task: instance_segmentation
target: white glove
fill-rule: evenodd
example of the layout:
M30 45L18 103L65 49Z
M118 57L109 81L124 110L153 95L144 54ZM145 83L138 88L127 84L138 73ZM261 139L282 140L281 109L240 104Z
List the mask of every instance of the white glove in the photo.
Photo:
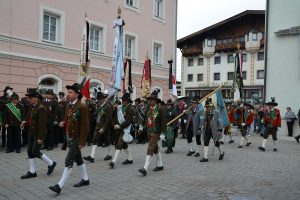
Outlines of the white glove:
M160 138L162 141L166 141L165 134L163 133L160 134Z
M186 123L186 121L188 120L184 119L184 123Z
M181 123L181 119L179 119L178 122Z
M59 124L57 123L59 122L55 121L53 122L54 126L57 126Z
M262 118L261 123L264 123L264 119L263 120Z
M245 126L245 123L242 123L242 126Z

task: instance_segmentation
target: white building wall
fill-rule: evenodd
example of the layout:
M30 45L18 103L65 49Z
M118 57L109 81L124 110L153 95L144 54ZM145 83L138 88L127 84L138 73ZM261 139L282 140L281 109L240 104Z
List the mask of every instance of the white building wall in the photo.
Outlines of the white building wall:
M284 1L274 0L269 0L268 20L267 24L268 26L267 57L266 86L266 101L269 101L271 97L275 97L279 105L278 107L281 111L282 117L286 111L286 107L290 106L296 115L300 107L300 37L299 33L294 35L277 36L275 32L297 26L300 26L300 11L299 13L300 4L300 0L290 0L288 4ZM284 127L280 129L280 135L287 135L286 121L283 121L283 125ZM294 129L294 135L300 134L299 126L295 122Z

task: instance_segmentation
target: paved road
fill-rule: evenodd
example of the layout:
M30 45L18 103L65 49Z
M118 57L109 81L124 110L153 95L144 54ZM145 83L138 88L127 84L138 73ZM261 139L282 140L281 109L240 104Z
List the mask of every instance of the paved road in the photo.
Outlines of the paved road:
M266 152L260 152L257 148L261 143L261 138L255 136L250 147L238 149L236 144L225 144L224 148L226 153L223 161L218 161L218 152L211 156L212 148L210 148L209 163L200 163L199 158L187 157L186 141L178 138L174 154L169 155L163 154L165 170L161 172L155 172L149 171L145 178L140 175L137 169L143 167L147 145L135 144L131 145L134 161L133 165L127 166L122 166L121 162L126 159L125 154L121 154L119 162L114 169L109 169L108 162L103 160L107 149L101 147L97 149L95 164L88 163L87 167L91 185L86 187L74 188L73 184L80 180L79 169L75 166L70 177L66 183L60 195L56 195L47 187L58 182L64 167L64 160L66 153L58 149L45 153L59 164L51 176L46 176L47 168L43 161L37 160L37 168L38 178L23 180L19 177L28 171L28 164L24 148L21 154L12 153L6 154L1 148L0 157L0 200L5 199L17 200L22 199L34 200L39 199L111 199L115 200L130 199L134 200L143 199L203 199L256 200L265 199L282 200L286 199L293 200L300 199L300 145L293 141L279 140L279 152L272 152L272 140L268 141ZM83 151L85 156L90 153L91 147L86 147ZM154 161L149 168L151 169L155 167Z

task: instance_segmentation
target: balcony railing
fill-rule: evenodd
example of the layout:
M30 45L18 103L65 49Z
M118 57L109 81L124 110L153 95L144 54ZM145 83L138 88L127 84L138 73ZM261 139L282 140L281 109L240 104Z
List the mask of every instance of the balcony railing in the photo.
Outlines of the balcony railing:
M233 51L237 50L237 43L231 43L229 44L217 44L215 47L215 51L219 52L222 51ZM245 49L245 43L243 42L241 43L240 44L240 49Z
M203 53L203 49L199 47L194 47L190 48L183 48L182 51L182 56L187 57L191 56L195 56Z

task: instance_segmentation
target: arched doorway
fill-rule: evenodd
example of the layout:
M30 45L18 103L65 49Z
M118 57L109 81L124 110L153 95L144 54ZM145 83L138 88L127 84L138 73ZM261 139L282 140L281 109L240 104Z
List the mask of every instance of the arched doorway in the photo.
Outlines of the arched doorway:
M42 92L40 93L45 93L46 90L51 89L53 90L55 94L58 94L58 92L62 91L62 80L57 76L53 74L45 74L39 77L38 76L39 90Z
M158 86L154 86L154 88L153 86L151 92L153 92L155 90L159 90L160 92L158 94L158 98L162 100L163 100L163 91L162 87Z
M90 93L92 98L96 97L95 89L101 88L101 91L104 92L104 86L103 82L100 81L96 79L91 79L90 82Z

